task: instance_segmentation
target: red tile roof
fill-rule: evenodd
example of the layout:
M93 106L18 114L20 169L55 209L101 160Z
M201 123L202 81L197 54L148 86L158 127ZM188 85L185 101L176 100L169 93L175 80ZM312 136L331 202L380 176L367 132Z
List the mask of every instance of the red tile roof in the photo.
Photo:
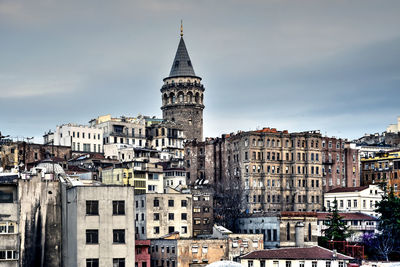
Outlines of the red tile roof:
M368 214L357 212L347 212L345 213L339 213L340 216L343 217L343 220L376 220L378 219ZM328 212L318 212L317 215L318 220L326 220L328 215L331 214Z
M362 191L369 188L367 187L369 186L364 186L360 187L350 187L336 188L329 191L326 193L334 193L351 192L357 192Z
M242 257L244 259L292 259L315 260L333 260L333 251L317 246L313 247L299 248L285 248L265 250L254 251ZM336 259L343 260L350 260L354 258L338 253Z

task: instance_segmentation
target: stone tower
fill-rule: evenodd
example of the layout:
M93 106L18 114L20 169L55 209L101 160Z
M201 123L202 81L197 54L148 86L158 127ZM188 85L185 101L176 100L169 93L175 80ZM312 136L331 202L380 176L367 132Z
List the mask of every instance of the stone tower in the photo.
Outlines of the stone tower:
M173 62L169 76L163 79L164 83L161 89L162 97L162 105L163 119L175 122L181 126L185 133L186 139L196 139L200 142L203 138L203 111L204 107L203 102L204 87L201 83L201 78L195 75L194 69L185 45L185 44L181 27L181 36L177 51Z

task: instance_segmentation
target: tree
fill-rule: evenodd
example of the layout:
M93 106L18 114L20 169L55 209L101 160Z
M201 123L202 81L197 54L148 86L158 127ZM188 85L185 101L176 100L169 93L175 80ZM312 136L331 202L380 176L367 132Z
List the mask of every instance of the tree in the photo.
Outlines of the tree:
M376 212L380 214L380 220L378 228L380 232L373 237L371 245L378 253L384 260L388 261L391 254L396 252L400 252L400 239L399 241L400 233L400 199L394 195L393 188L391 188L389 194L385 194L380 202L377 203L376 208Z
M214 198L215 203L214 212L214 222L221 225L234 232L237 232L236 225L236 221L243 213L244 209L243 204L244 200L243 191L243 187L240 178L233 178L229 181L224 181L223 183L219 183L216 188Z
M333 209L327 218L330 219L325 224L329 227L324 231L325 239L326 240L343 241L347 240L345 239L351 235L348 231L348 227L343 220L343 217L339 215L338 209L337 206L337 202L336 198L333 202L334 206Z

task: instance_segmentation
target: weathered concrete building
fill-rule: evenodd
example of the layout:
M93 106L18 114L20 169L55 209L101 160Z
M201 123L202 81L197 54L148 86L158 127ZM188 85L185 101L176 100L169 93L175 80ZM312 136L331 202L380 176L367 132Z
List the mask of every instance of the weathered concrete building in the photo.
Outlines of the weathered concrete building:
M236 220L236 229L238 229L238 232L244 234L263 234L264 248L272 248L279 247L280 243L280 219L279 214L275 213L265 214L259 213L252 214L244 215Z
M19 215L18 188L17 189L18 181L18 175L13 175L0 175L0 266L10 267L19 266L18 261L20 252Z
M134 187L111 185L101 185L85 186L76 182L67 181L62 184L62 206L63 266L134 266L135 262L135 255L134 202Z
M59 181L45 180L39 175L25 175L23 179L18 179L17 175L0 175L0 266L61 266L61 199Z
M202 188L197 188L191 190L193 197L193 236L195 237L199 235L207 235L212 234L213 230L214 221L213 210L213 191L204 187Z
M183 39L183 32L181 36L177 51L168 77L164 78L161 90L162 98L162 105L163 119L176 123L181 126L187 139L191 140L196 139L201 141L203 138L203 113L204 105L203 101L204 87L201 83L201 78L195 74L192 64Z
M192 226L192 195L183 193L177 192L160 194L154 193L149 193L135 196L136 217L135 222L137 235L138 239L150 239L159 238L170 233L179 232L181 237L188 238L192 236L193 227Z
M317 220L317 213L313 212L280 212L280 247L307 247L316 246L318 243Z

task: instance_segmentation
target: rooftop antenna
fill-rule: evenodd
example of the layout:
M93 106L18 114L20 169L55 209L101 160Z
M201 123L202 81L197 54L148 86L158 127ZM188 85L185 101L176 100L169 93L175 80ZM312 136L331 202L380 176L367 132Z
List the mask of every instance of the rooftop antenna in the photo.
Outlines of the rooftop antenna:
M183 37L183 20L181 20L180 34L181 37Z

